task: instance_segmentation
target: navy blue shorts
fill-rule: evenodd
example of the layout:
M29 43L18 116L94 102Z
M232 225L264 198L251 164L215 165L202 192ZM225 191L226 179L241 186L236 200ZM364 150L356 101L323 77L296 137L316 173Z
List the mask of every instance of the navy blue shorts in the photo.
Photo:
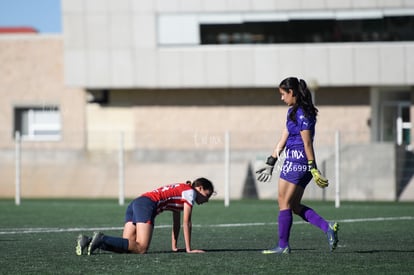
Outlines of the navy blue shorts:
M125 216L125 223L133 221L133 224L140 223L146 223L154 225L154 222L157 211L157 202L153 201L147 197L142 196L135 199L128 205Z
M307 184L312 180L312 176L311 172L310 172L307 164L295 162L286 159L283 164L282 169L281 167L280 178L281 178L287 181L296 185L303 186L301 187L306 188Z

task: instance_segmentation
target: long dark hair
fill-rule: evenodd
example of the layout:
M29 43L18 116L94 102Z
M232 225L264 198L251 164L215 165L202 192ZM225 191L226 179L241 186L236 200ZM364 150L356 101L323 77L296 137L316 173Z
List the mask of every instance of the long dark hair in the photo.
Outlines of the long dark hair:
M296 103L292 107L292 111L290 112L289 119L296 122L296 113L298 108L301 107L304 113L307 118L312 118L312 117L316 119L318 113L318 109L314 106L311 93L306 83L303 79L299 79L295 77L289 77L281 81L278 87L288 92L291 90L293 91L293 94L296 98Z
M187 184L191 185L194 188L200 186L205 190L209 190L210 192L210 196L208 197L211 197L211 195L215 194L214 187L214 186L211 181L207 179L202 177L197 179L192 182L191 181L187 181Z

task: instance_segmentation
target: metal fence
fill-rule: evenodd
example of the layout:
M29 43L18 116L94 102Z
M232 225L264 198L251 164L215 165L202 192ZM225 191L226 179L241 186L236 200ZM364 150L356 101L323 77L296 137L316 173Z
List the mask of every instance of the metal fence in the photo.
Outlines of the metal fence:
M11 142L12 146L1 147L0 167L3 176L0 186L2 197L14 197L17 205L26 197L56 197L117 198L120 204L124 203L125 198L130 198L161 185L193 179L201 176L209 178L214 182L218 191L217 199L223 199L226 206L230 205L230 199L248 198L273 199L277 198L277 168L271 183L260 183L255 180L254 171L272 151L280 135L280 130L257 133L246 131L218 132L139 132L94 132L87 135L82 139L75 134L67 135L65 140L50 142L19 140L19 135ZM398 200L410 186L413 181L414 160L412 152L391 143L371 143L369 132L346 132L330 131L316 134L315 143L315 150L319 168L330 180L331 186L324 190L317 188L314 184L310 184L305 194L308 199L333 200L338 208L341 200ZM83 139L83 144L74 146L69 137L73 137L76 142ZM67 148L61 144L65 142L72 145Z

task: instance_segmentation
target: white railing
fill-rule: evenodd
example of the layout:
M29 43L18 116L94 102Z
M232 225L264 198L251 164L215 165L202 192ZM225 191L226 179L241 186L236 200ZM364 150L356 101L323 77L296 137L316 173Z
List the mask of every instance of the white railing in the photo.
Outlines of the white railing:
M253 184L259 199L277 199L277 173L273 178L271 183L248 182L247 172L253 172L259 162L263 162L271 152L278 136L277 131L267 133L231 132L227 131L214 133L155 133L141 132L129 133L121 132L96 134L104 139L106 144L113 144L108 150L69 149L65 150L59 143L42 145L21 140L19 132L15 133L14 154L11 149L0 148L0 166L3 170L0 191L3 197L14 196L16 205L20 205L22 197L85 197L89 198L118 197L118 204L123 205L126 198L134 197L159 185L204 176L212 180L218 191L216 198L224 200L224 206L229 207L231 199L242 199L242 190L248 184ZM330 181L331 185L324 191L310 184L305 193L307 199L320 199L333 200L336 207L340 207L341 200L396 200L404 186L409 183L413 164L404 164L411 159L395 159L395 144L373 144L368 141L366 133L343 133L334 131L327 133L318 133L317 138L323 136L322 142L316 140L315 148L318 166ZM15 186L13 193L9 186ZM130 137L136 137L133 142ZM413 154L406 151L406 155ZM402 181L398 176L404 177ZM398 186L401 181L403 186Z

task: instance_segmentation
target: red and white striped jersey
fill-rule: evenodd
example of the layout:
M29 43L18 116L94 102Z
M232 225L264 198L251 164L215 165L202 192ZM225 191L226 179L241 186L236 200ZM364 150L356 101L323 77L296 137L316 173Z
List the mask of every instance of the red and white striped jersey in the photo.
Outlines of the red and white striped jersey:
M149 197L152 201L157 202L157 214L158 214L166 210L173 211L182 211L184 207L184 203L188 204L191 208L193 206L196 196L196 192L190 185L183 183L178 183L176 184L168 185L143 194L142 196Z

